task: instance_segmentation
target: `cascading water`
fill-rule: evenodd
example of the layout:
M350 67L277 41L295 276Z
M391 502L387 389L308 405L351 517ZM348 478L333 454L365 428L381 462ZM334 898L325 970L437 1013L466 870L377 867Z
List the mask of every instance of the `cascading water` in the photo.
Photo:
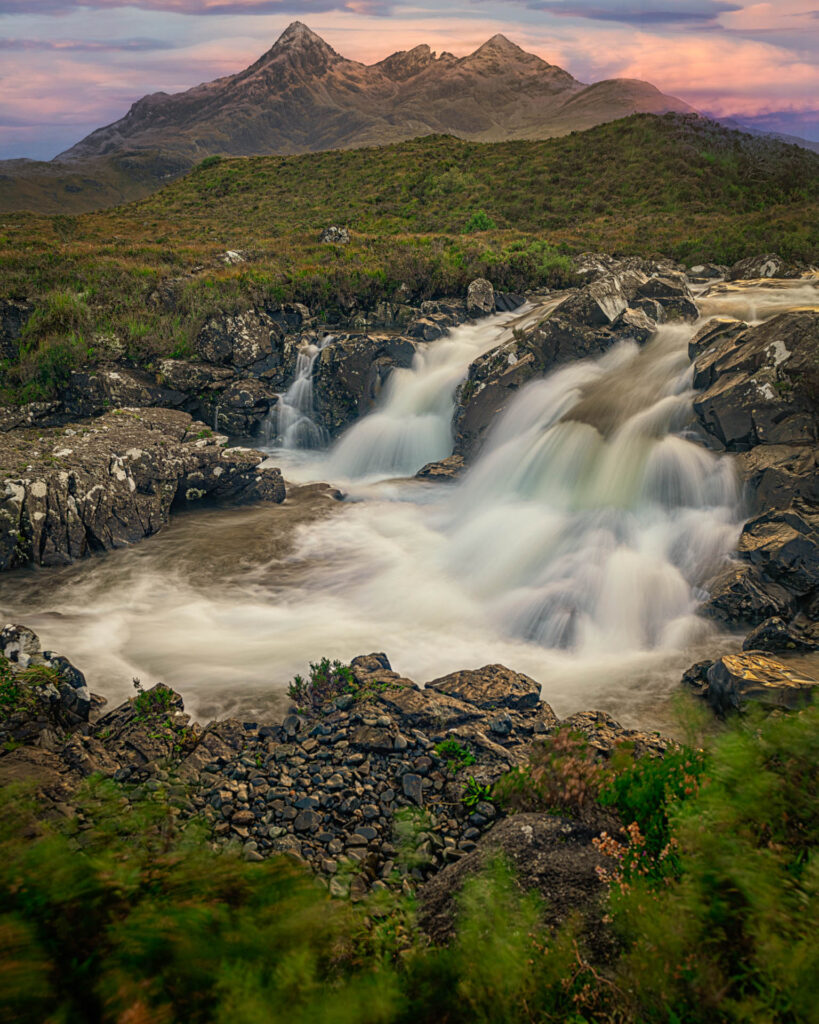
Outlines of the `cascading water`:
M635 651L688 645L707 627L695 615L699 589L735 541L739 527L736 515L737 493L731 464L672 431L684 425L691 415L691 371L686 352L689 327L662 327L643 352L632 342L622 343L602 358L573 364L523 388L497 425L484 453L453 495L447 532L450 538L446 561L451 572L467 582L509 632L550 648L570 648L578 652Z
M320 353L332 340L333 335L327 335L316 343L309 343L300 349L297 356L294 381L272 409L264 432L268 440L285 449L316 449L324 447L327 443L328 437L325 429L315 421L313 374L314 365Z
M559 714L597 706L634 725L663 725L662 708L689 664L724 650L725 641L695 611L709 577L734 546L740 517L730 459L709 453L686 434L691 415L690 369L685 349L697 325L664 326L644 349L624 342L599 359L570 364L519 391L468 474L454 487L384 479L448 453L452 391L471 358L497 342L501 317L476 327L465 326L427 347L411 369L396 376L379 409L360 423L330 452L276 451L287 478L338 481L349 491L351 475L383 480L357 486L356 501L337 504L315 489L290 488L283 506L205 510L177 516L166 530L130 549L44 572L6 573L0 593L0 619L30 624L49 648L67 654L111 700L127 697L131 676L175 685L194 715L259 715L283 696L289 678L322 655L346 659L369 650L386 650L397 670L421 682L460 668L499 661L539 679ZM716 291L698 301L703 314L763 318L789 308L817 304L817 289L808 282ZM434 412L436 427L409 457L410 434Z
M409 369L395 369L388 379L383 398L376 410L348 430L330 452L323 469L328 479L372 479L411 476L426 464L447 457L452 451L452 420L454 391L474 359L498 343L509 321L520 318L523 310L512 316L497 316L480 324L463 326L437 342L420 348Z

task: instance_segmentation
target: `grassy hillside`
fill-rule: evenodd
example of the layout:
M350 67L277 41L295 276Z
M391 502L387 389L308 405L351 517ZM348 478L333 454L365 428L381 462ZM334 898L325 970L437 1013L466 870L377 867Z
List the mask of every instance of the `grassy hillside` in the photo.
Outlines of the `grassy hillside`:
M26 331L20 360L3 368L2 392L14 401L51 394L73 365L96 362L115 350L143 366L166 354L185 356L206 315L255 302L298 300L327 311L372 305L405 284L417 299L462 291L471 278L487 275L497 287L515 290L570 281L568 254L588 249L673 257L691 263L709 260L728 263L765 250L808 261L819 260L819 156L800 148L731 131L694 117L639 115L562 138L537 142L469 143L447 137L430 137L381 148L302 155L207 160L187 176L145 200L80 217L9 214L0 223L0 298L27 298L38 306ZM353 241L344 247L318 243L319 230L330 223L349 225ZM247 262L227 267L218 255L228 248L246 252Z

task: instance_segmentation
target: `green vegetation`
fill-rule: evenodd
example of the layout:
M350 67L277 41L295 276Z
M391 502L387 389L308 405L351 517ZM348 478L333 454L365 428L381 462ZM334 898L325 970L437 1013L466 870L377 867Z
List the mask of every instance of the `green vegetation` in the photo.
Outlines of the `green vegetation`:
M331 661L325 657L318 662L310 664L310 674L308 680L298 674L289 685L288 694L291 700L300 708L317 710L344 694L356 695L357 687L351 668L337 660Z
M8 719L17 712L34 707L37 700L37 688L49 685L57 686L61 681L60 673L55 669L42 665L35 665L13 674L10 663L4 656L0 655L0 722Z
M436 754L447 762L447 768L453 774L462 768L475 764L476 758L470 750L455 739L447 739L437 744L434 749Z
M285 857L251 865L230 852L214 853L202 831L178 826L171 789L128 801L114 784L91 781L73 818L49 824L14 788L0 793L0 1020L70 1024L159 1021L175 1024L333 1021L339 1024L474 1024L680 1024L808 1024L816 1019L815 980L819 957L815 928L819 882L819 707L797 715L738 721L703 754L682 751L663 769L658 762L613 764L603 802L621 809L631 845L655 862L673 842L676 871L624 870L623 844L600 841L611 862L608 911L619 951L603 964L590 962L579 921L570 920L557 931L544 924L544 908L536 894L523 892L502 860L466 880L453 942L444 948L428 944L418 929L413 903L396 889L376 892L358 903L332 899L304 870ZM397 841L413 854L413 838L428 825L417 808L397 823Z
M383 147L301 155L205 160L188 175L142 201L94 214L54 218L23 213L6 215L0 235L1 297L27 297L38 308L25 333L19 358L0 367L0 399L16 401L48 398L57 392L72 369L115 355L154 370L160 356L189 357L200 326L214 312L234 312L252 303L302 301L332 318L408 294L415 301L463 292L471 279L485 275L501 290L562 286L572 281L568 255L584 250L668 256L692 263L709 260L727 263L766 250L805 260L819 259L819 156L794 146L753 138L692 117L639 115L557 139L483 144L436 136ZM319 244L319 232L330 223L348 223L353 237L349 245ZM247 262L227 266L218 256L229 248L249 253Z

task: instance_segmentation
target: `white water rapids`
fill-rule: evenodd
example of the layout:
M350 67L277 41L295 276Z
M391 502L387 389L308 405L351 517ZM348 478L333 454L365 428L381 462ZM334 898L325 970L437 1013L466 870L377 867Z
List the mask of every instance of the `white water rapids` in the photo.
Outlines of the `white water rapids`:
M421 682L453 670L499 661L537 678L559 714L599 706L630 724L657 725L684 669L697 659L725 649L725 642L696 611L705 581L733 548L742 523L731 459L710 453L689 436L691 397L687 343L696 326L664 326L643 349L626 341L599 358L571 364L523 388L502 416L472 469L456 485L403 480L427 462L450 454L453 392L472 359L498 342L516 319L504 314L429 344L410 369L393 373L378 409L350 429L329 451L274 450L271 454L290 482L329 481L344 489L350 500L337 504L310 487L293 487L285 505L181 514L159 535L133 547L60 569L15 571L0 581L0 617L27 624L86 672L91 688L115 700L130 694L132 675L148 685L159 678L183 692L188 709L202 718L229 712L255 718L282 701L287 680L323 655L345 659L372 650L385 650L397 670ZM727 292L700 301L703 314L762 319L778 310L817 301L809 285Z

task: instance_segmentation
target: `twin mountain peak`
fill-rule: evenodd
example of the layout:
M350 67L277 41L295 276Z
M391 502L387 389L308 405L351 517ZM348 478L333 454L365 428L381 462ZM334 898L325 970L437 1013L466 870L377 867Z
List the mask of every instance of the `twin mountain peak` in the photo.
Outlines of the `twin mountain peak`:
M123 119L96 131L57 158L61 163L95 158L156 153L181 171L209 155L285 154L390 143L428 134L448 134L479 141L553 137L633 114L691 110L683 101L664 95L648 83L627 79L614 79L587 86L498 33L466 57L434 53L426 44L393 54L372 66L344 58L301 21L292 23L266 53L244 71L173 95L157 92L137 101Z

